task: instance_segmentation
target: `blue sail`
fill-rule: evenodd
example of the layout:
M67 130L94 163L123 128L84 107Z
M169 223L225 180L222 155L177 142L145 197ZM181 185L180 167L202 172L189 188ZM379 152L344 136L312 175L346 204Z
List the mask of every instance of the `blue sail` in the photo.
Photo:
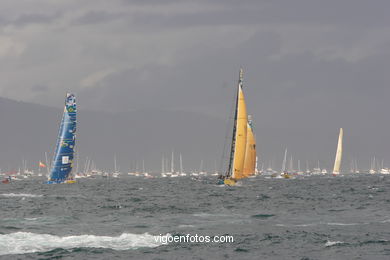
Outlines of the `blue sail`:
M69 181L73 165L74 152L75 146L76 119L76 102L74 94L67 93L65 103L65 107L59 131L55 153L52 163L51 172L47 183L64 183Z

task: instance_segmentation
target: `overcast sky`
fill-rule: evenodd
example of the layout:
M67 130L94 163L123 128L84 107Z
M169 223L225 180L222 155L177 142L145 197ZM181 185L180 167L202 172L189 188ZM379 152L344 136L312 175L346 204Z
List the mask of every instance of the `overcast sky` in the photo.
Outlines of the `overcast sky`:
M317 150L325 149L332 158L339 127L344 127L352 150L368 149L360 156L367 158L376 154L390 162L390 138L388 114L390 107L390 19L388 14L390 2L385 0L318 0L269 1L251 0L150 0L55 0L1 0L0 5L0 96L23 101L58 107L62 106L65 92L72 91L77 94L80 109L122 112L146 109L174 110L200 113L223 120L227 118L240 66L244 68L244 81L248 110L254 116L257 136L264 149L273 150L267 159L282 155L284 146L295 145L297 155L308 156L302 151L309 149L304 132L312 129L311 140L318 140ZM292 143L290 133L296 133L296 143Z

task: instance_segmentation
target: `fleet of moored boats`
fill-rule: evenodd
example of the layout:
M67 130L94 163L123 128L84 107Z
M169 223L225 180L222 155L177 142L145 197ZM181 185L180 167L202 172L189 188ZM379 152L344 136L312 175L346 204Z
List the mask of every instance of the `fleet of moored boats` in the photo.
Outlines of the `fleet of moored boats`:
M176 171L174 165L174 155L173 151L170 166L170 170L166 158L162 157L162 168L160 174L151 174L145 171L144 161L142 171L135 170L128 173L127 176L150 178L173 178L190 176L194 178L205 176L217 176L219 185L234 186L239 180L253 177L257 175L263 175L271 177L288 179L297 176L324 175L329 173L326 169L321 169L318 162L317 167L310 170L306 161L306 171L301 170L300 162L298 159L298 169L294 171L292 156L289 167L287 167L287 149L285 150L282 168L280 172L274 170L270 167L264 170L264 164L258 170L258 158L256 152L256 142L252 117L247 114L246 102L244 97L243 86L243 72L241 68L240 72L235 101L234 122L232 126L232 133L230 141L229 159L227 161L227 171L219 174L216 169L213 173L204 172L202 160L200 170L188 173L183 170L182 155L179 156L179 170ZM78 162L75 173L71 173L74 167L75 151L76 115L77 111L75 95L67 92L65 102L65 106L53 159L50 166L46 158L46 165L39 161L38 174L32 171L27 169L27 163L23 161L23 170L8 172L0 172L3 177L2 183L7 184L13 181L31 178L47 176L48 180L45 182L49 184L70 183L75 183L77 178L94 178L98 177L107 178L117 178L127 175L120 172L117 168L116 158L114 158L114 171L110 172L104 172L97 169L92 160L87 160L83 171L79 171ZM343 129L340 128L333 171L330 173L335 176L339 175L341 166L343 150ZM382 167L377 171L377 164L374 158L368 171L362 171L358 170L356 159L351 162L351 173L390 174L390 169ZM41 167L49 169L46 174L40 172Z

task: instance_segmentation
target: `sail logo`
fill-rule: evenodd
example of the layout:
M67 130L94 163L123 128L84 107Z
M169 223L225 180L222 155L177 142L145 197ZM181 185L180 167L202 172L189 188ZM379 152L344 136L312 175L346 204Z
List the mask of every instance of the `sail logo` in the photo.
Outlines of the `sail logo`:
M62 164L68 164L69 162L69 156L62 156Z
M72 94L71 94L67 97L66 102L66 106L71 106L71 107L75 106L76 102L75 100L75 96Z

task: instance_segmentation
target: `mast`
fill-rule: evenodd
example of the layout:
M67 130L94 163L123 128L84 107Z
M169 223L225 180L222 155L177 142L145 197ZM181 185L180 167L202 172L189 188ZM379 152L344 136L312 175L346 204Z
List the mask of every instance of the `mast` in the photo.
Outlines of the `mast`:
M238 179L245 178L244 169L245 157L247 141L248 116L247 115L245 100L242 88L242 76L243 72L240 68L240 75L238 87L237 104L235 116L234 132L234 136L232 142L233 143L231 153L231 161L229 164L229 177L237 180Z
M300 160L298 160L298 172L301 172L300 164Z
M306 160L306 173L310 173L310 170L308 160Z
M51 167L51 165L49 164L47 152L45 152L46 167L47 171L47 176L51 175L50 174L50 170L49 170Z
M117 170L117 166L116 155L114 155L114 171L116 174Z
M162 164L161 167L162 165L162 173L165 173L164 164L164 154L162 157L162 162L161 160Z
M287 155L287 147L285 150L284 157L282 165L282 172L283 174L286 170Z
M180 174L184 173L183 172L182 158L182 154L180 152Z
M238 111L238 104L240 87L242 87L243 70L241 69L240 68L239 76L239 80L237 88L236 103L235 107L235 111L233 127L232 139L231 146L229 162L228 170L226 176L227 177L231 177L232 175L232 169L235 149L236 133L236 127Z
M174 151L172 151L171 164L171 173L174 173Z

